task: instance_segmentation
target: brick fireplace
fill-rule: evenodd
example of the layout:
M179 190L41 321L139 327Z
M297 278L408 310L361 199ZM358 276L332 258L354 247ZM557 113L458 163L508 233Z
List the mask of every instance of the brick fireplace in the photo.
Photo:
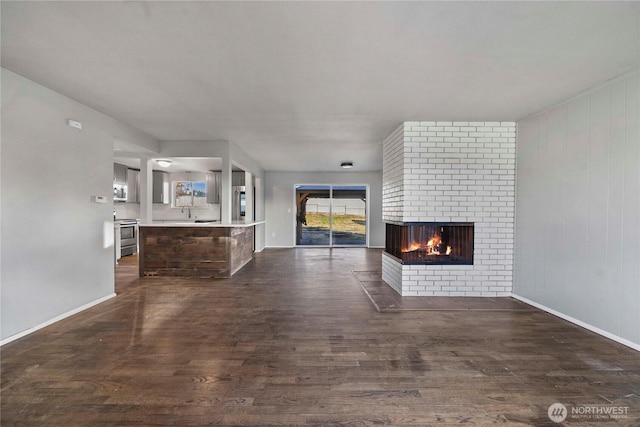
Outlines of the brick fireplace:
M456 296L507 296L511 294L513 266L515 191L514 187L516 126L514 122L405 122L383 142L383 219L387 225L386 247L382 257L382 279L403 296L437 295Z

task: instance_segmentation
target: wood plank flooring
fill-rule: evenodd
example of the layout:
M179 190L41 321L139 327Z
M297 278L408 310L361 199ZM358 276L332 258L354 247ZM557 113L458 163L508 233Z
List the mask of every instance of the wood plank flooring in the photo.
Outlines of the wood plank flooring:
M211 425L260 426L267 425L390 426L469 425L553 425L546 414L549 405L557 401L566 405L610 404L627 407L628 418L604 425L640 425L640 358L637 352L538 310L480 311L408 311L380 313L375 310L352 271L378 270L381 260L381 250L308 248L265 250L231 279L130 278L118 275L117 297L2 347L1 418L2 426ZM567 421L565 425L595 425Z

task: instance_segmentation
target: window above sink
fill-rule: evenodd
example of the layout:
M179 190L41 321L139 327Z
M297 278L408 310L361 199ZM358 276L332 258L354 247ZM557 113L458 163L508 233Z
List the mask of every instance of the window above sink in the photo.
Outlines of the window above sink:
M207 184L203 181L172 181L171 185L172 193L172 207L198 207L207 205Z

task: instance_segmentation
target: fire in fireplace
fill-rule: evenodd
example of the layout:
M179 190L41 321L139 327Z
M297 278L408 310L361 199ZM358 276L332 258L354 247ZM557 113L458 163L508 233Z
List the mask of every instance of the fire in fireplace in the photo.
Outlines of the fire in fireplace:
M421 223L406 223L402 225L386 223L386 238L385 251L399 260L404 264L446 264L473 265L473 235L474 223L443 223L423 222Z

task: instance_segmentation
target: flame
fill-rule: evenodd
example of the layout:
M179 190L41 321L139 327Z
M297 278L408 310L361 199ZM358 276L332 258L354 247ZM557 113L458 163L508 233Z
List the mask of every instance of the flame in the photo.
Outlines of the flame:
M435 235L427 242L427 246L428 248L432 248L436 247L440 244L441 240L440 236L436 235Z
M421 245L419 243L415 242L410 246L410 247L403 251L404 252L410 252L415 251L421 249Z
M408 247L402 250L402 252L412 252L422 250L426 251L426 255L441 255L442 253L438 248L440 244L441 246L442 240L440 236L436 234L427 241L426 245L418 242L414 242ZM446 246L446 255L450 255L452 251L451 246Z
M427 243L427 254L436 255L440 255L440 251L437 248L440 243L441 243L441 239L439 235L435 234Z

